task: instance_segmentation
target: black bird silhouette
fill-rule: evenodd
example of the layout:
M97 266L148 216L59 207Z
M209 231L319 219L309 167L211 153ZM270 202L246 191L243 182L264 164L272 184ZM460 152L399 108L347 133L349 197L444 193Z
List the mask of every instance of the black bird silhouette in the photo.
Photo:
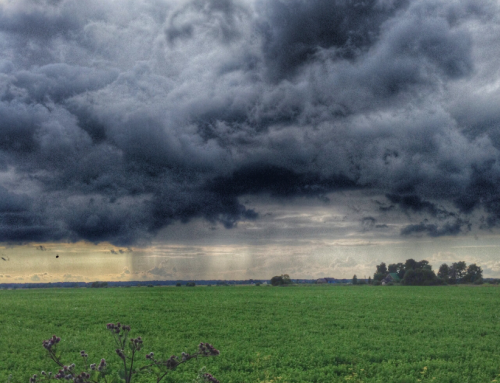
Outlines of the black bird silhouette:
M5 261L7 260L3 257L0 258Z
M56 258L59 258L59 255L56 255Z

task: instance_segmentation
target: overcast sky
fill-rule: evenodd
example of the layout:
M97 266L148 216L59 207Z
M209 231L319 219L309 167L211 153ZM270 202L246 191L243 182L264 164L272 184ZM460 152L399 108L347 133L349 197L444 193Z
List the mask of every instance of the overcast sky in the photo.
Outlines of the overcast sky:
M399 262L411 257L429 260L436 269L443 262L462 260L482 265L486 276L500 277L500 35L500 3L492 0L351 0L0 0L0 226L1 280L242 278L269 278L284 271L297 278L369 276L378 262Z

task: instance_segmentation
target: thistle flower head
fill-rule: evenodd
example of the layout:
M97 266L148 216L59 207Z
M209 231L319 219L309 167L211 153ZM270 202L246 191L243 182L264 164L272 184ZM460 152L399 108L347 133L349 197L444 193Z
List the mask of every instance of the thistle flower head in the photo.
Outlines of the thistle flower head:
M207 373L206 372L203 376L204 379L209 382L214 383L221 383L216 379L211 375L212 374Z
M164 363L167 368L172 370L176 368L179 363L176 356L174 355L172 355L168 360L164 362Z
M106 365L107 367L106 362L104 358L102 359L101 360L99 366L97 368L98 371L103 371L106 367Z

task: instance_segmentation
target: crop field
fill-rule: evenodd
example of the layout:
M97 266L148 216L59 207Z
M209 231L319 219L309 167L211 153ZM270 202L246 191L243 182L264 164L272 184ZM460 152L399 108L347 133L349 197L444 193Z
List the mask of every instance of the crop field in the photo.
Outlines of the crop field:
M200 342L212 343L222 353L218 356L189 361L170 374L164 382L193 382L199 369L203 367L222 382L448 382L483 382L500 381L500 288L493 286L400 287L396 286L301 286L281 288L264 286L241 287L149 288L55 289L0 291L0 383L7 382L11 373L11 382L28 382L30 376L41 371L58 371L48 358L41 342L54 334L62 338L58 348L64 352L63 361L82 365L80 350L86 350L90 362L98 362L103 356L111 367L119 364L111 334L106 330L106 323L119 322L132 326L131 337L142 336L145 345L139 360L143 364L145 354L151 351L165 359L171 355L194 351ZM145 374L137 377L136 382L154 381L152 376Z

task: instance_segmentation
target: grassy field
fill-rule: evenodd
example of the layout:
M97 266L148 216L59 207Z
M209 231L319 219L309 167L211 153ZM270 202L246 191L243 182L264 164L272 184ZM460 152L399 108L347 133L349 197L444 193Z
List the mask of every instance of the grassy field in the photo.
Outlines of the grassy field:
M277 288L276 287L235 287L74 289L53 289L0 291L0 383L5 382L12 373L12 382L27 382L32 374L56 369L47 357L41 343L55 333L62 338L59 348L65 351L65 361L79 363L79 353L83 348L89 355L89 362L97 362L104 356L110 364L118 363L111 336L106 329L106 323L119 321L132 326L131 336L143 336L145 346L142 354L152 351L167 358L171 355L195 350L199 342L209 342L221 351L221 356L193 361L181 366L167 382L192 382L198 370L203 366L222 382L488 382L500 380L500 288L491 286L427 287L318 286ZM136 381L146 382L147 375Z

